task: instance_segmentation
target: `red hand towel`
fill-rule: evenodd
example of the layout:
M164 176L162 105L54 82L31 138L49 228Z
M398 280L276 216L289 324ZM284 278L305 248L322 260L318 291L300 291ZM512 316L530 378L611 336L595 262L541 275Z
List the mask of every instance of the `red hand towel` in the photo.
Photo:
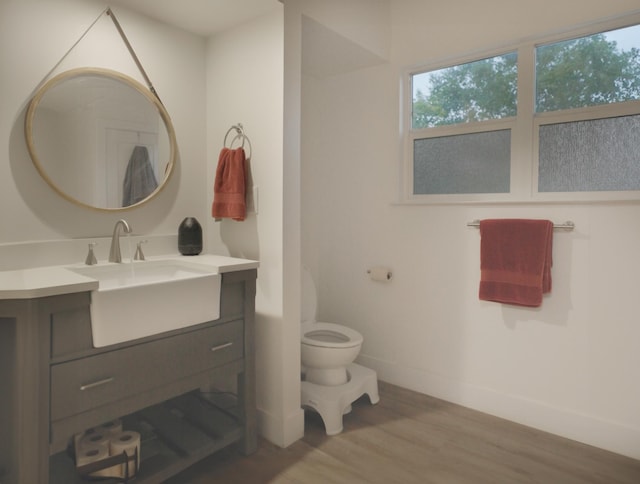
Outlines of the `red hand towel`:
M219 157L214 184L214 198L212 206L212 216L217 219L224 218L231 218L237 221L244 221L246 214L245 189L245 153L243 148L231 149L225 147L221 151Z
M481 278L479 292L479 299L484 300L526 306L536 307L541 305L543 293L551 292L552 239L553 235L553 223L547 220L496 219L480 221L481 247Z

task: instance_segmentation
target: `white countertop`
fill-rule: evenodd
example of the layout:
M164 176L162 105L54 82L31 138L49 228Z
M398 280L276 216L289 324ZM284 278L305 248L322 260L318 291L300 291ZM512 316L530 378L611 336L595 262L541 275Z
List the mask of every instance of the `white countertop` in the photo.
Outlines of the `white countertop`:
M0 300L7 299L26 299L89 291L98 289L98 281L71 271L66 267L77 267L84 264L74 264L76 265L53 266L6 271L0 271ZM195 256L182 256L178 254L168 254L170 255L149 257L148 260L164 260L178 259L215 267L219 273L224 273L259 268L259 261L209 254L203 254ZM99 265L107 265L112 263L99 261Z

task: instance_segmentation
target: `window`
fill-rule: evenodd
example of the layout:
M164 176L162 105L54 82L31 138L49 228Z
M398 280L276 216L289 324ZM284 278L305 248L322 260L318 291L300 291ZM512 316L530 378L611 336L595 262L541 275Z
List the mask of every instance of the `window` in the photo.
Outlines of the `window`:
M541 46L536 48L536 112L545 112L621 102L640 99L640 25Z
M536 123L538 138L538 192L569 192L640 191L640 115L621 116L620 103L640 100L640 25L569 40L538 46L536 50L536 78L535 109L540 115ZM593 108L586 116L580 109ZM630 113L640 113L636 105Z
M414 194L453 194L476 193L508 193L510 185L510 129L475 133L417 139L414 142Z
M510 53L438 70L413 75L412 80L413 95L412 114L412 125L413 129L503 118L516 115L517 77L517 53Z
M640 148L640 115L541 125L539 131L539 153L538 192L572 192L640 190L640 159L638 155Z
M593 29L600 32L565 39L524 44L515 50L440 68L409 73L407 77L411 95L405 150L409 153L406 190L410 201L448 201L548 199L640 199L640 24L631 27Z
M487 123L479 130L470 130L469 125L485 122L514 119L517 113L517 54L513 52L442 69L412 75L413 99L412 103L413 181L413 194L436 195L482 193L510 193L510 175L511 121L504 124Z

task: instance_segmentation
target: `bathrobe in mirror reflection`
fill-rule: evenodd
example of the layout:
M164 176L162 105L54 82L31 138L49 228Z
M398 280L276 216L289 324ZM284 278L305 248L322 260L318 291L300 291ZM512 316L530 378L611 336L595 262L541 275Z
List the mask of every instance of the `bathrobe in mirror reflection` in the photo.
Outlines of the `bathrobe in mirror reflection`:
M123 184L123 191L122 206L124 207L132 205L141 201L148 197L158 186L158 184L150 160L148 150L145 146L135 146L129 161L127 167Z

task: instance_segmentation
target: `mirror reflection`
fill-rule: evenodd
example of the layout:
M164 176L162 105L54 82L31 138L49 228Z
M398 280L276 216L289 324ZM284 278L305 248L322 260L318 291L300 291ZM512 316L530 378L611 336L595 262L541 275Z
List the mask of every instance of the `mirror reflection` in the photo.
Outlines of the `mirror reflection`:
M175 136L168 114L154 94L135 80L116 72L103 69L76 69L56 76L39 89L28 108L25 129L28 149L35 166L46 181L62 196L76 203L97 209L114 210L130 207L146 202L161 190L172 172L176 153Z

